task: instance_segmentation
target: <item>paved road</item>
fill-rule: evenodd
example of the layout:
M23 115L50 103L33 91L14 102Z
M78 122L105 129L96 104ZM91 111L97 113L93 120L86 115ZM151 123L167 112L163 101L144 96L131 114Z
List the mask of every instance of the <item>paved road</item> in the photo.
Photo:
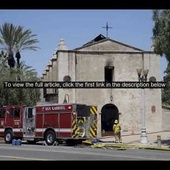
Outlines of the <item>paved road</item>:
M60 160L166 160L170 161L170 152L168 151L151 150L139 149L129 149L121 150L113 148L106 149L100 148L92 148L89 146L76 146L78 147L70 146L55 146L37 145L33 145L23 144L19 146L17 146L9 144L0 144L0 160L30 160L39 161Z

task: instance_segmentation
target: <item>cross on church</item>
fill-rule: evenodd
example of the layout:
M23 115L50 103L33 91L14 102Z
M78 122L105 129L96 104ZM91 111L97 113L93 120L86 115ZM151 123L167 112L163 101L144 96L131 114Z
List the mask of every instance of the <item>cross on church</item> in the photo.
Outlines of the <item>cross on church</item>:
M102 27L102 28L106 28L106 36L108 39L108 29L111 28L113 28L108 26L108 21L106 24L106 27Z

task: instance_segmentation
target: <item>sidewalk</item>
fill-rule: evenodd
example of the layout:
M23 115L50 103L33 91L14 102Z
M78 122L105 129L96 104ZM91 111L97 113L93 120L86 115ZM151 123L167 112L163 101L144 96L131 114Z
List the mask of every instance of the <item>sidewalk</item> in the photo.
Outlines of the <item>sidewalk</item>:
M112 145L119 146L124 146L133 148L141 148L162 149L169 150L170 152L170 132L162 132L148 133L147 136L148 142L145 144L140 143L140 132L135 132L132 134L131 134L127 132L123 132L122 135L122 143L116 143L114 142L115 138L112 136L105 136L100 138L100 140L107 144L108 146L112 144ZM160 136L160 140L159 138Z

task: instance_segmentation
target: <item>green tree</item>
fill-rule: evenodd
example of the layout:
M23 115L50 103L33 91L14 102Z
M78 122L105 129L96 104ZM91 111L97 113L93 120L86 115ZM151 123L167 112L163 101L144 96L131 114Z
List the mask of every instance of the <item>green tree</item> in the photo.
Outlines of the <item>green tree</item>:
M5 51L8 55L8 66L9 64L10 68L14 68L16 64L17 63L17 67L19 68L20 67L21 51L26 50L32 50L36 51L39 47L35 46L35 44L39 42L35 37L37 35L33 34L32 35L32 31L28 29L26 30L24 30L23 26L16 26L10 23L4 23L0 28L0 41L1 49ZM17 62L16 63L15 59L16 57ZM14 57L15 54L15 58Z
M25 104L31 106L35 105L39 100L40 96L40 90L38 89L32 88L28 89L30 88L20 88L22 89L17 89L18 95L18 103L22 105ZM23 60L20 64L20 68L16 68L16 74L17 76L19 72L20 80L22 81L33 82L40 81L40 79L38 78L36 70L34 69L30 66L26 65L24 61Z
M165 73L164 80L166 83L166 88L162 90L162 99L163 103L170 104L170 10L153 10L153 19L154 23L153 32L153 40L154 52L155 52L160 55L165 57L166 58L168 63L164 73Z
M170 10L153 10L153 19L155 26L154 24L153 33L153 44L155 48L155 51L156 53L161 55L161 56L165 55L166 58L169 62L170 60L170 27Z
M1 74L0 79L0 105L6 105L6 101L8 101L9 91L6 89L4 89L3 84L3 82L7 79L4 79L8 77L9 79L9 72L10 74L7 62L7 54L3 51L1 51L0 56L0 76Z
M37 77L37 72L30 66L28 66L24 63L26 62L21 61L20 66L20 68L11 68L10 70L8 65L5 66L5 62L1 62L0 67L1 72L0 81L0 105L15 105L13 104L20 105L27 105L31 106L36 105L36 104L39 100L40 96L40 90L31 88L30 89L26 88L19 88L21 89L15 88L4 88L4 83L5 81L9 82L9 80L12 81L16 81L17 79L18 73L22 81L32 81L30 82L39 81L41 80ZM0 61L2 60L4 61L3 57L0 54ZM11 73L12 70L12 75Z

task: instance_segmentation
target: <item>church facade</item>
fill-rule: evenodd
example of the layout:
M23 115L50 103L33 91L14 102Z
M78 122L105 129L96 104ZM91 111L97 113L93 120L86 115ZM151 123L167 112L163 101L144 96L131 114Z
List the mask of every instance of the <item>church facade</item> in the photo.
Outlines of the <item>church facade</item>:
M41 80L44 81L88 81L121 82L138 82L140 74L145 74L145 81L161 81L161 56L155 54L152 49L147 51L119 42L109 38L107 38L100 34L100 35L95 38L91 41L78 48L72 50L68 50L64 40L61 39L57 49L52 56L43 73ZM66 102L75 103L80 103L97 106L98 112L98 136L102 136L102 131L112 131L112 126L115 119L118 119L122 127L122 132L140 132L143 120L145 123L146 129L148 133L162 131L162 113L161 90L160 88L62 88L55 89L55 88L48 89L42 89L41 94L41 101L60 103ZM145 117L141 116L145 115Z

